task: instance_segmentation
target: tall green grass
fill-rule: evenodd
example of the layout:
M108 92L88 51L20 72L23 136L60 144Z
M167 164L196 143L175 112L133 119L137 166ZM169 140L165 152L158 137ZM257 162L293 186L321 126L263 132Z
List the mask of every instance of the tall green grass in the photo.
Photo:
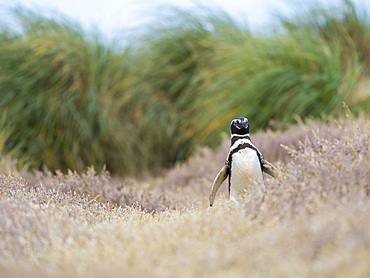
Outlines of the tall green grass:
M19 156L23 156L39 168L45 165L52 169L83 169L88 163L101 167L106 163L115 170L130 168L130 162L117 156L117 152L131 152L131 147L123 135L129 127L123 123L128 120L120 116L120 111L130 105L130 92L126 90L126 78L128 66L128 52L117 53L101 41L97 35L87 34L76 25L70 22L49 20L34 14L16 13L23 29L21 33L14 33L3 40L0 45L1 75L1 95L0 106L2 111L6 111L6 123L14 129L9 137L6 147L9 150L16 148Z
M343 62L353 59L353 55L357 55L360 60L364 65L368 75L368 70L370 63L370 28L369 13L363 5L359 4L356 7L355 3L349 0L343 0L337 5L326 9L321 7L309 8L304 9L299 16L291 18L281 18L282 25L289 31L292 32L308 33L321 38L329 44L334 46L338 44L341 46L341 57Z
M368 55L369 23L366 16L358 16L356 8L346 0L348 8L337 13L321 12L320 16L325 18L324 24L316 17L308 17L301 20L282 21L283 27L268 36L254 35L225 13L212 11L198 16L174 9L169 18L130 43L107 43L99 33L88 32L69 19L58 17L53 20L25 10L15 10L12 17L18 28L4 28L0 35L0 100L1 122L6 133L2 133L3 150L38 168L83 170L87 165L105 166L115 174L138 174L148 170L155 171L186 159L198 145L216 146L221 140L220 133L227 128L232 117L244 115L250 119L252 131L268 127L272 119L282 127L293 122L296 115L303 117L315 117L336 112L343 102L351 99L358 80L368 78Z

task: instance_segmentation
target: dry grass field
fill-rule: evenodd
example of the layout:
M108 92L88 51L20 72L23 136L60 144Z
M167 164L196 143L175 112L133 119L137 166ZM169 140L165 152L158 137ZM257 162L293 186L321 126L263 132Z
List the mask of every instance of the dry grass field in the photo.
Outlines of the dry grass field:
M202 148L187 162L172 169L160 176L141 180L112 177L105 170L97 174L92 167L83 173L27 173L14 170L12 162L3 157L0 163L2 173L0 180L0 277L370 277L370 122L364 117L355 120L349 117L338 122L332 119L302 123L280 132L265 131L252 135L252 139L267 159L277 165L281 172L279 179L273 180L266 176L266 191L257 188L237 204L227 201L226 182L217 196L214 207L208 208L208 197L212 180L223 163L228 151L228 139L216 152Z

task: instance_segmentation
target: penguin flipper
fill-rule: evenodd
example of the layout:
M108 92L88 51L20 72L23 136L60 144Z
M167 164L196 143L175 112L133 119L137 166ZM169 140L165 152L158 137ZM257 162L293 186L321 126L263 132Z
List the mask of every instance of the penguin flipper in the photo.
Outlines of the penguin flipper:
M220 187L223 181L228 177L230 170L228 163L226 163L224 167L220 170L215 179L212 185L212 189L211 194L209 198L210 206L214 206L213 205L216 194Z
M268 160L263 159L262 164L262 171L268 174L274 178L276 178L278 172L277 168L267 161Z

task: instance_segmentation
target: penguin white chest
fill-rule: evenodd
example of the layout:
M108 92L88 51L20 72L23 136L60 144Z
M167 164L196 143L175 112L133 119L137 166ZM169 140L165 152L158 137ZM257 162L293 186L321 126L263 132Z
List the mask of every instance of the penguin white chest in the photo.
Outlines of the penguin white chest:
M256 184L264 185L263 180L261 168L259 159L257 155L256 151L250 148L245 148L233 154L232 160L230 180L230 199L235 199L245 194L251 190Z

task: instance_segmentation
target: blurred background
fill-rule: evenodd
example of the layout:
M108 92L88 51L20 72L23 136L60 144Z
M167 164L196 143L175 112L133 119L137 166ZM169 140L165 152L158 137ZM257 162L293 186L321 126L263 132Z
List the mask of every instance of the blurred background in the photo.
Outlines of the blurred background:
M370 110L370 42L369 1L352 0L324 1L223 1L219 0L197 1L120 1L106 0L25 1L17 0L12 2L0 0L0 155L14 158L21 165L26 165L29 169L72 170L80 171L91 165L99 169L105 167L115 175L138 175L149 172L154 174L188 158L200 146L217 147L228 132L231 119L238 116L248 116L252 133L262 129L283 129L301 119L330 115L341 118L344 114L343 103L347 104L354 115L368 114Z

